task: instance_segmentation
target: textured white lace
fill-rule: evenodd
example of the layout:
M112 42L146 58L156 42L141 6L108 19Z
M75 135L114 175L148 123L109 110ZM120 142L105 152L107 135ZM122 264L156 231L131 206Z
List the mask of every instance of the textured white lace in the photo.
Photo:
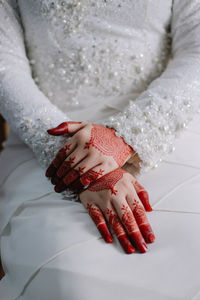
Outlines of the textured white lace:
M60 137L56 138L47 134L46 129L57 126L60 120L70 120L56 106L52 104L38 88L31 77L31 72L27 58L26 59L22 30L18 16L13 8L9 5L8 1L1 1L0 4L0 110L12 128L20 137L34 152L39 162L43 167L47 167L63 143L67 139Z
M156 167L165 155L175 150L174 144L175 140L192 119L199 110L200 104L200 1L178 1L174 0L171 25L172 49L172 60L170 60L166 69L160 77L156 79L148 86L147 90L140 94L136 101L131 101L125 110L103 124L114 128L119 136L123 137L127 143L131 145L139 155L142 161L138 164L141 166L140 173L147 171L152 167Z
M103 102L101 109L114 105L121 112L102 121L102 124L115 128L118 135L122 136L137 152L142 161L137 167L140 172L146 171L157 165L165 155L174 149L174 142L179 132L183 131L199 109L200 101L200 3L196 0L177 0L155 1L133 0L98 1L58 0L54 1L40 0L18 0L18 7L15 0L0 0L0 110L12 128L33 151L41 165L46 167L64 142L65 138L52 137L46 133L46 129L56 126L60 123L70 119L70 113L86 109L91 106L95 112ZM130 99L130 104L122 111L122 101L127 94L126 104ZM128 97L133 93L139 94L137 98ZM116 103L112 99L116 97Z

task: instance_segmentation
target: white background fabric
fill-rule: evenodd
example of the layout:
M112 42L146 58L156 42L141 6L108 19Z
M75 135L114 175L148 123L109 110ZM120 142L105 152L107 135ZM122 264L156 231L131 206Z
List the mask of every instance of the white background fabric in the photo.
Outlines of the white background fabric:
M200 262L199 257L200 241L199 237L200 223L200 204L199 200L200 188L200 120L196 119L179 139L176 145L176 151L168 156L159 167L138 178L148 191L153 208L153 212L147 214L156 236L155 242L148 245L149 251L145 254L135 253L131 255L124 254L116 239L112 245L105 243L81 203L63 200L61 195L54 193L52 185L48 182L29 149L11 136L6 146L6 150L0 156L0 166L8 165L4 172L1 171L0 210L1 230L3 230L1 241L1 252L3 265L7 274L0 283L0 300L33 300L38 299L47 300L94 300L106 299L114 300L128 299L147 300L200 300ZM19 208L20 202L25 204Z

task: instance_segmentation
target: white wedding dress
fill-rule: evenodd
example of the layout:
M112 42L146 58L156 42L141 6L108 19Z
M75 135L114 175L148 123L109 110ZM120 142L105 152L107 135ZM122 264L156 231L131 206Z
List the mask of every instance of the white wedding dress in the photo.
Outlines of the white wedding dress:
M0 0L0 111L12 128L0 157L0 242L2 263L6 274L0 283L0 300L65 300L97 300L101 299L118 300L163 300L176 299L195 300L200 299L200 262L199 257L200 241L199 237L200 225L200 122L198 113L200 106L200 0L195 0L45 0ZM46 130L68 120L81 121L85 120L113 127L136 151L141 160L139 164L129 161L125 166L149 192L153 212L147 214L156 236L155 243L148 245L149 251L145 254L136 253L129 255L124 254L117 241L110 245L105 243L82 205L72 193L56 194L43 172L66 139L62 137L54 137L47 134Z

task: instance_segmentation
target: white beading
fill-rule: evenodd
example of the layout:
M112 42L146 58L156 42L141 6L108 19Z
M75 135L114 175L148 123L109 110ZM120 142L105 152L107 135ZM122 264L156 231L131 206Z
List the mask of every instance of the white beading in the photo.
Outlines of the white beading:
M0 0L0 82L1 112L25 143L29 145L42 165L46 167L66 139L48 136L46 129L53 127L64 121L70 120L72 113L77 112L76 120L81 121L81 109L85 111L92 107L95 117L88 115L88 120L93 122L101 109L102 116L106 110L114 105L117 111L121 111L107 119L108 112L101 123L116 129L116 133L124 138L137 152L142 161L138 167L138 171L143 172L156 165L165 155L174 149L175 136L184 129L198 110L200 94L200 3L196 0L168 0L164 1L100 0L58 0L54 1L44 0L8 0ZM131 103L122 111L118 103L127 96ZM132 99L129 95L137 93L138 97ZM116 104L112 101L116 97Z

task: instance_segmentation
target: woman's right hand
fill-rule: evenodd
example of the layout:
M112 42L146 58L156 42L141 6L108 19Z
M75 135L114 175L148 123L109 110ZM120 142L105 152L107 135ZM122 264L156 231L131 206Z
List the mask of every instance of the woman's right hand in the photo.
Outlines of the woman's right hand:
M128 254L135 252L136 247L142 254L148 250L146 243L151 243L155 241L155 236L149 223L146 214L145 209L136 191L135 186L136 179L130 174L119 168L102 177L92 184L86 189L80 193L79 198L91 217L105 241L109 243L113 242L112 236L108 228L107 223L110 225L118 239L125 252Z

